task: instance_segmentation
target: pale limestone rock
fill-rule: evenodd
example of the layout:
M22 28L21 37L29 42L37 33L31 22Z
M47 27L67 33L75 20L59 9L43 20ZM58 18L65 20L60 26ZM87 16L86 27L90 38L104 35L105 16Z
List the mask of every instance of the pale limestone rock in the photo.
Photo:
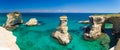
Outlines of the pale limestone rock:
M38 22L36 18L32 18L25 24L29 26L38 25Z
M0 28L0 50L20 50L17 45L16 42L16 37L12 34L13 33L1 27Z
M16 28L18 24L19 24L23 23L22 16L19 12L15 12L7 14L7 19L6 23L3 27L7 29Z
M88 26L90 27L86 29L90 29L84 33L84 35L85 39L89 39L87 40L91 39L95 39L99 38L99 37L102 33L102 27L105 20L105 18L101 16L90 16L90 20L91 26Z
M56 31L53 33L52 32L52 36L58 40L61 44L68 45L66 44L70 43L71 37L69 33L68 32L67 20L67 16L61 16L60 19L60 24Z
M108 50L116 50L115 47L117 46L113 46L113 47Z
M114 14L116 15L113 14L111 15L98 15L96 16L97 15L93 16L88 17L90 18L90 24L91 24L85 31L84 35L85 39L95 39L99 38L99 37L102 33L102 31L104 28L105 23L108 23L106 22L114 24L113 25L113 35L114 35L118 38L120 38L120 34L119 36L120 30L120 20L119 22L120 18L120 14Z

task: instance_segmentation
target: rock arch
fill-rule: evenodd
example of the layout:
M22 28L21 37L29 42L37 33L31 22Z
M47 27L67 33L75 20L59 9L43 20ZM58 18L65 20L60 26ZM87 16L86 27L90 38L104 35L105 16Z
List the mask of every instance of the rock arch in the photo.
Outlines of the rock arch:
M112 16L108 15L93 15L95 16L90 16L89 18L90 22L90 26L88 26L88 29L87 27L84 33L84 38L88 40L91 40L99 38L102 34L103 31L102 31L104 28L105 23L108 23L106 22L111 23L113 24L113 29L112 34L113 32L114 36L115 34L118 39L120 37L119 32L120 34L120 20L119 22L120 18L120 17L115 15L110 15Z
M120 14L113 14L111 15L105 15L91 16L89 18L90 22L90 26L87 28L86 29L84 34L84 38L87 40L91 40L99 38L103 33L102 29L103 31L104 29L105 22L106 23L112 23L112 25L113 23L112 34L115 36L116 40L118 40L115 48L117 50L119 50L120 46Z

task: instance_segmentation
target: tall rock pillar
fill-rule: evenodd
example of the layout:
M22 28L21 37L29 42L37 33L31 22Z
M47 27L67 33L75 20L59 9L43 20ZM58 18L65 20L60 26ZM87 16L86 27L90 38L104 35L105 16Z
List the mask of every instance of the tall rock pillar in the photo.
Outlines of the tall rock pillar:
M67 20L68 22L67 17L68 16L61 16L60 19L60 23L57 29L53 34L52 32L52 36L57 39L60 43L65 45L69 43L71 39L71 37L69 33L68 32Z

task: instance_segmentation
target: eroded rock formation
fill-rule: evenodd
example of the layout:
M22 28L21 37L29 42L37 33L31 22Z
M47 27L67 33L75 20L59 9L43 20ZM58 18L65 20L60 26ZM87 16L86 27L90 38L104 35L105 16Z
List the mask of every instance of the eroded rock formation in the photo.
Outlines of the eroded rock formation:
M0 27L0 50L20 50L16 44L16 37L12 34L13 33L9 31L2 27Z
M20 13L18 12L15 12L7 14L7 19L6 23L3 27L7 29L16 28L18 24L24 23L23 22L22 17Z
M113 14L111 15L102 15L94 16L90 16L90 20L89 18L91 24L85 31L84 35L85 39L95 39L99 38L99 37L102 33L103 28L104 30L104 24L108 22L108 23L112 23L113 25L113 34L117 37L115 38L120 38L120 34L119 36L120 30L120 20L119 22L120 18L119 14Z
M56 38L60 43L66 45L70 42L71 38L70 34L68 32L67 20L67 16L61 16L60 19L60 24L56 31L53 33L52 32L52 37Z
M120 41L119 38L120 40L120 20L119 22L120 18L120 14L113 14L109 15L99 15L95 16L97 15L93 16L90 16L90 20L89 18L91 24L90 25L88 28L87 27L84 33L84 37L86 40L90 40L99 39L97 38L102 37L100 36L104 34L104 31L102 30L106 29L104 27L105 23L109 23L113 24L112 33L116 39L114 41L118 40L117 44L115 48L117 50L119 50L120 46L119 48L120 44L119 45ZM107 43L109 44L109 41L107 39L106 41L108 41ZM101 43L105 44L103 43L104 41ZM106 42L105 43L106 45ZM103 44L103 46L104 46L104 45Z
M32 18L25 24L28 26L38 25L38 22L36 18Z
M85 39L95 39L99 37L102 33L102 27L104 23L105 19L104 17L98 16L90 16L90 21L91 25L87 28L84 34Z

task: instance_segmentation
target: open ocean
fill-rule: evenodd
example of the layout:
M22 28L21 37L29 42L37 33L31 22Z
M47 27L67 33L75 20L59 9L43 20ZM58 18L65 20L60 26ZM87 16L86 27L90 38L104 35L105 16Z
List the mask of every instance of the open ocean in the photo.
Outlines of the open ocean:
M99 43L102 41L108 41L105 39L110 39L108 38L112 39L112 37L111 38L108 36L113 36L111 34L111 29L106 29L106 32L108 32L108 35L106 35L103 39L103 37L93 41L88 41L84 40L83 35L84 30L83 28L84 26L88 26L90 24L81 24L77 22L83 20L88 20L90 15L94 15L96 13L21 13L22 15L22 17L24 21L24 23L20 25L17 29L13 30L13 34L17 37L17 42L16 42L20 49L23 50L106 50L106 48L108 48L114 45L114 42L112 42L109 44L104 45L104 46ZM60 21L59 18L59 17L63 15L66 15L68 18L68 25L69 31L68 31L72 37L72 38L71 42L67 45L66 46L64 45L59 44L59 42L55 39L51 37L52 32L54 32L58 26ZM40 25L34 26L26 26L25 23L31 18L35 18L39 21ZM0 26L1 26L6 22L7 16L6 18L6 13L0 13ZM102 14L101 12L100 14Z

